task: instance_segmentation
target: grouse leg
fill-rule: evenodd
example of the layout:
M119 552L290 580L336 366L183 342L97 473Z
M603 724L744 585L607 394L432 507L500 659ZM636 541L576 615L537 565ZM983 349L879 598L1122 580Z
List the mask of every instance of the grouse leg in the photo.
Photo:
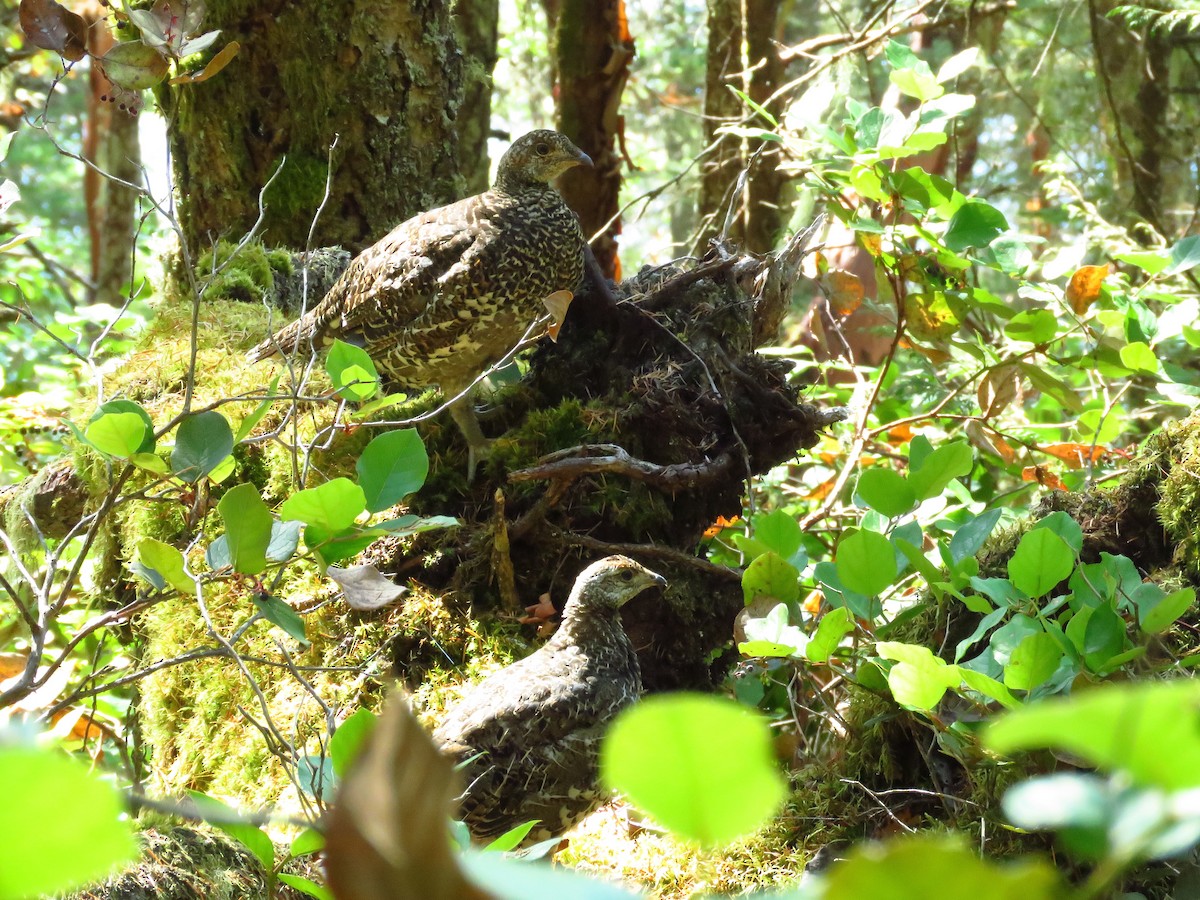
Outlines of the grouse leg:
M467 477L468 483L473 482L476 466L479 460L487 455L490 443L482 433L470 393L458 398L449 405L449 412L467 441L468 447L468 466Z

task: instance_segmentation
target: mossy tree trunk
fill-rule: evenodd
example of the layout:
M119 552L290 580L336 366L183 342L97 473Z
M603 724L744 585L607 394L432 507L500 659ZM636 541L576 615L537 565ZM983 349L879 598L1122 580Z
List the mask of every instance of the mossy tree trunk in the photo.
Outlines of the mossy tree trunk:
M459 167L468 193L478 193L487 189L489 182L488 138L491 128L492 73L497 60L499 0L451 0L452 20L458 42L465 56L463 77L464 97L458 117Z
M618 108L636 48L627 24L623 0L562 0L553 16L548 6L547 13L554 25L554 56L558 82L557 101L558 128L593 158L594 168L573 168L562 177L559 188L569 206L578 214L586 237L605 229L592 246L604 275L617 280L620 276L617 249L619 199L622 156L617 146L624 124Z
M340 244L356 250L376 240L402 219L460 196L457 118L463 99L463 66L451 22L449 0L419 0L385 4L356 0L210 0L204 26L242 44L237 58L216 78L167 90L160 96L171 124L171 143L181 223L193 252L221 237L237 238L249 230L258 216L259 194L268 182L263 238L269 245L308 246L311 222L321 203L332 161L329 196L311 239L314 246Z
M751 252L766 253L776 245L783 224L779 207L779 194L785 180L778 170L778 147L772 143L760 150L745 139L717 133L722 126L742 120L747 112L745 104L729 88L736 88L763 105L781 84L783 69L775 38L781 0L709 0L707 67L704 110L706 142L717 146L703 164L700 200L700 214L708 219L702 238L711 238L721 232L727 209L735 209L728 235ZM739 190L739 174L749 165L751 172ZM769 130L767 121L757 120L755 124Z

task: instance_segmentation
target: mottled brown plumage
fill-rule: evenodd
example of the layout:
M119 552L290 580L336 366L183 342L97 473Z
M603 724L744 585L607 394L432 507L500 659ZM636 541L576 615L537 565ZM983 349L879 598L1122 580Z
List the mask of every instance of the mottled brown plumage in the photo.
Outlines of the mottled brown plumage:
M582 278L584 241L577 219L549 183L563 171L580 164L591 165L591 159L557 131L538 130L520 137L501 158L494 186L486 192L419 215L403 223L353 261L324 299L306 314L251 350L248 357L252 362L280 353L289 353L341 339L365 348L383 375L402 387L421 388L438 385L449 398L464 392L480 374L510 351L544 311L543 300L559 291L575 292ZM475 454L486 444L467 396L450 408Z
M649 587L665 585L665 579L624 556L611 556L590 565L578 577L563 611L563 620L554 636L534 654L489 676L470 690L434 733L434 741L461 769L467 786L460 798L459 814L477 840L489 840L524 822L540 820L525 843L560 835L605 798L597 782L599 741L612 718L641 694L640 671L634 649L620 622L618 612L623 604Z

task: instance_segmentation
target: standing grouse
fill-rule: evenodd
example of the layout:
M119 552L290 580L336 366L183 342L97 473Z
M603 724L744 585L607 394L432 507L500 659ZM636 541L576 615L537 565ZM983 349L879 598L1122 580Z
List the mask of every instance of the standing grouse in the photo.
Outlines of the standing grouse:
M250 362L342 339L365 348L383 374L401 386L415 388L437 385L452 399L450 411L468 441L470 474L486 445L467 390L486 369L506 355L550 305L557 321L583 276L585 242L577 219L549 182L571 167L593 163L561 133L538 129L514 141L501 160L491 190L412 217L357 257L318 305L248 353Z
M579 575L564 608L562 622L554 636L534 654L487 677L469 691L434 733L434 742L461 767L467 786L459 800L459 813L474 838L488 841L531 819L539 822L525 839L526 843L562 834L605 798L597 782L599 743L607 725L620 710L637 699L641 691L640 671L634 649L619 620L619 607L647 588L666 584L665 579L625 556L613 555L592 564Z

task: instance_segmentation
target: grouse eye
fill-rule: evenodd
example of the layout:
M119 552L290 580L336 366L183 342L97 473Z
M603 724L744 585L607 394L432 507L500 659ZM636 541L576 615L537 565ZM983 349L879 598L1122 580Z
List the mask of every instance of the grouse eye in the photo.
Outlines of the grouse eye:
M629 581L633 579L634 573L630 570L624 570L621 574L621 578L625 581Z
M549 154L551 149L548 144L543 142L544 143L538 143L535 147L535 152L540 156L545 156Z

